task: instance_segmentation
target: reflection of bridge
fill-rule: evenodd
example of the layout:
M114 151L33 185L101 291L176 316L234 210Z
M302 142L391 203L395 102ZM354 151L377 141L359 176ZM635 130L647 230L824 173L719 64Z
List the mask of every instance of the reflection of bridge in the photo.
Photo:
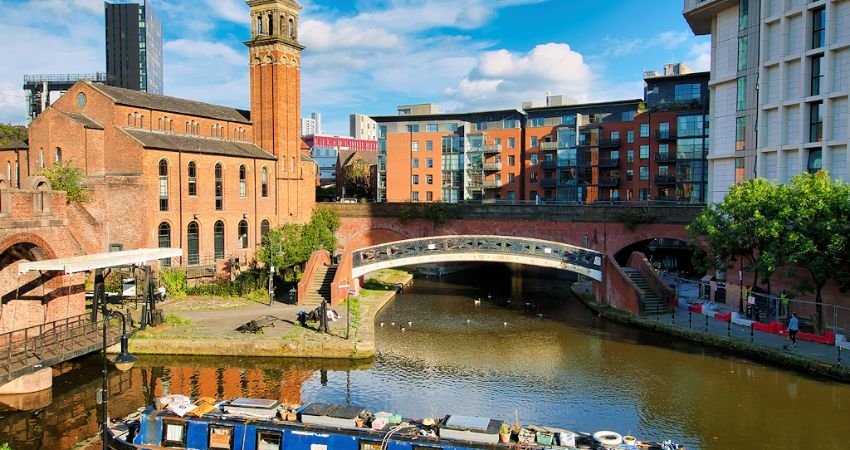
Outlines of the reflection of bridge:
M461 235L457 236L436 236L392 242L352 251L352 277L359 277L373 271L387 268L437 262L482 261L516 263L567 270L585 275L597 281L602 281L602 253L587 249L566 244L529 238L480 235Z

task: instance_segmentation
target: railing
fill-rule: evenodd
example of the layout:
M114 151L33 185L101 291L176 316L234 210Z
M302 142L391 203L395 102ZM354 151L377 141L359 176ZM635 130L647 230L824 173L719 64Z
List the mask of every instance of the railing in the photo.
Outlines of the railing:
M353 251L352 256L353 267L358 268L379 263L413 257L438 255L478 253L523 256L558 262L564 267L568 264L601 274L602 253L566 244L527 238L520 238L497 236L435 236L427 238L414 239L383 244Z
M485 180L483 183L483 187L486 189L492 189L501 188L502 186L502 181L500 180Z
M549 178L550 179L543 178L545 179L540 180L540 183L541 187L546 188L554 188L556 184L555 179Z
M660 153L656 153L656 162L661 163L673 162L677 159L676 158L675 156L665 152L658 152Z
M656 130L656 139L659 140L673 140L677 138L677 135L675 131L669 130Z
M655 175L655 182L658 184L675 184L676 182L676 177L672 175Z
M483 163L483 170L488 171L500 171L502 168L502 163L500 162L487 162Z
M603 168L618 168L619 166L619 159L607 158L600 158L598 163L598 167Z
M486 144L482 146L482 151L485 153L500 153L502 150L502 145L500 144Z
M598 182L598 186L603 187L617 187L619 184L619 177L601 177Z
M621 140L619 139L600 139L598 142L598 147L601 148L617 148L620 146Z
M541 168L545 170L558 168L557 167L557 161L553 160L542 160L540 164Z
M548 151L557 150L558 148L558 143L556 142L542 142L538 145L540 145L540 150L543 151Z
M82 79L87 79L96 82L106 83L107 79L107 73L103 72L96 72L98 73L80 74L42 74L24 75L24 83L59 82L65 82L72 83Z
M0 384L30 372L37 367L47 367L92 351L102 347L101 337L103 321L91 322L88 314L85 314L5 333L0 335L0 348L7 348L2 355L3 361L0 361ZM112 327L108 339L111 344L117 342L120 335L120 327Z

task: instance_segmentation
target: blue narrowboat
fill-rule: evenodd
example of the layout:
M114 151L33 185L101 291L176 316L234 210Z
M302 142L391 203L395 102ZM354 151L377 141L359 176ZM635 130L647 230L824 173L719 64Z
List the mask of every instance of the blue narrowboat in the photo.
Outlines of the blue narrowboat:
M600 432L593 435L552 428L529 426L525 428L514 426L512 434L506 436L509 425L500 420L478 417L451 415L438 419L409 420L390 413L371 413L363 408L336 404L314 403L290 409L274 400L239 398L231 401L197 400L180 404L159 400L124 420L112 424L109 429L109 447L115 450L163 449L242 450L501 450L519 446L526 449L603 449L664 450L685 449L675 444L646 442L612 432Z

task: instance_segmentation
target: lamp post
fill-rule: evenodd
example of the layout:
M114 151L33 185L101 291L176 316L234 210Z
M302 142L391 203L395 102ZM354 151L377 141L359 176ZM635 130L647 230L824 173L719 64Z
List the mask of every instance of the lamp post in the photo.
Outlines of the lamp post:
M120 317L122 325L122 333L120 341L120 352L113 362L116 367L123 372L131 369L137 358L128 352L128 337L126 331L126 320L124 315L120 312L107 310L104 303L103 312L103 342L102 361L103 365L102 374L102 387L99 393L98 398L102 406L102 442L104 450L108 450L108 410L107 406L108 394L108 369L106 352L107 350L107 328L110 318L115 317Z

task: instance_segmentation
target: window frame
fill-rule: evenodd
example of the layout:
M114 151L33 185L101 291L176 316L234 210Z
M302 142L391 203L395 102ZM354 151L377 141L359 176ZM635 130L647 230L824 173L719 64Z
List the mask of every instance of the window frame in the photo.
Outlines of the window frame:
M159 212L167 212L169 209L169 197L168 174L168 164L167 160L163 158L158 162L158 170L159 174L158 178L159 188Z
M186 448L188 427L186 422L179 422L171 420L162 420L162 427L161 444L163 447L180 448ZM178 441L168 439L168 431L171 426L180 428L182 430L181 434L182 440Z

